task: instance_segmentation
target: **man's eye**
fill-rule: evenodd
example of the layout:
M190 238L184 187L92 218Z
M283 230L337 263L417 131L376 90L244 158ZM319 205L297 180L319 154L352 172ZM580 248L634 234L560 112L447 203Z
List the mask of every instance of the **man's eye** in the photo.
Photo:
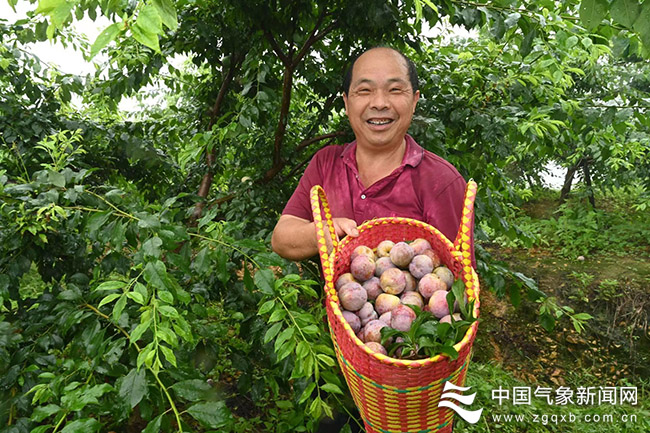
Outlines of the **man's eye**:
M393 88L389 90L391 91L389 92L394 93L399 93L403 91L402 88Z
M362 94L366 94L370 93L370 89L362 88L364 89L359 89L358 88L357 93Z

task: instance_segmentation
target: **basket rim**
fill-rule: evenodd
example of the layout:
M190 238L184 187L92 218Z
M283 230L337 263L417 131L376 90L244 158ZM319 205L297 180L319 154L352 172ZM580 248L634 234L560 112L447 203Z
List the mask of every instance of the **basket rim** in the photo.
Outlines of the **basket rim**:
M329 256L329 269L325 272L326 286L330 289L325 291L326 301L330 306L335 317L342 325L348 335L357 346L382 363L387 365L414 368L421 368L450 358L447 354L438 354L432 357L415 360L409 360L390 357L374 351L359 339L342 315L337 294L333 281L334 274L333 261L336 251L333 251ZM462 253L456 249L453 243L437 229L429 224L415 219L403 217L382 217L363 222L358 228L359 233L381 224L405 224L423 228L439 237L449 249L452 255L462 263L464 259ZM480 300L479 296L480 290L478 276L475 270L471 265L463 267L466 271L468 267L471 274L471 287L466 287L466 292L469 300L475 300L473 311L476 320L468 329L460 342L456 343L453 347L459 352L466 346L477 332L479 320ZM338 250L344 247L355 238L347 236L338 243Z

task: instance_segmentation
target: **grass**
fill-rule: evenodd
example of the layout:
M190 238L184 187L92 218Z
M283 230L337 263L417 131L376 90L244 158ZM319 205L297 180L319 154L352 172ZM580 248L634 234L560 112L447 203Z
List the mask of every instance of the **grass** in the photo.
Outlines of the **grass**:
M501 366L494 363L478 363L474 362L470 364L466 385L471 387L471 391L464 393L476 392L474 403L464 407L469 410L483 409L478 423L470 424L456 416L456 431L471 433L477 432L532 433L539 432L614 433L618 432L633 433L642 433L650 431L650 382L646 380L633 384L622 381L615 388L619 395L622 387L636 387L637 405L626 403L622 404L598 403L599 387L597 378L586 375L571 375L570 382L563 388L554 384L529 383L517 379ZM578 404L577 395L580 387L596 386L595 394L596 404ZM573 394L572 403L556 404L557 395L564 389ZM515 388L531 393L529 399L519 397L516 405L513 393ZM549 404L547 400L541 393L544 389L549 390L553 404ZM505 398L506 392L509 398Z

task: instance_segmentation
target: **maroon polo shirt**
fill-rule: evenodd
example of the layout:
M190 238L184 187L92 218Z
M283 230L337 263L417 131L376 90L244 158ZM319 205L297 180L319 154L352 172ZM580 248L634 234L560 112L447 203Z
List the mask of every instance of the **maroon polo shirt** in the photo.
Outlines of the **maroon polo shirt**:
M444 159L422 148L410 136L406 135L406 149L401 165L390 174L367 188L360 183L356 160L356 141L345 145L334 145L323 148L315 154L305 171L296 189L284 209L283 214L291 215L313 222L310 200L310 191L312 186L321 185L326 193L333 217L343 217L355 220L358 225L367 220L380 217L406 217L424 221L440 230L450 241L454 242L461 220L466 182L454 167Z

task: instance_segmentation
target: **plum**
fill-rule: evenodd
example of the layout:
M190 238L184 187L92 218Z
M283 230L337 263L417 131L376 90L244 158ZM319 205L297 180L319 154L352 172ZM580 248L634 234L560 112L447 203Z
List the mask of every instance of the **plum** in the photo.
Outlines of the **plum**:
M435 268L433 272L435 274L443 281L444 281L447 286L448 289L452 287L453 284L455 279L454 275L450 269L444 266L440 266L436 268Z
M386 269L395 268L397 267L394 265L389 257L380 257L375 263L375 276L380 277Z
M442 261L439 255L432 249L426 249L422 254L427 256L430 257L433 263L434 268L439 267L442 263Z
M360 310L356 311L356 315L358 316L360 320L361 326L365 326L369 321L374 320L378 318L377 312L375 310L373 306L370 302L366 302Z
M373 251L370 247L364 245L360 245L355 248L352 253L350 259L351 263L354 259L360 255L366 256L374 261L375 259L375 255Z
M422 295L425 300L427 300L432 296L434 292L444 290L442 291L447 291L447 285L435 274L431 273L423 276L418 283L417 291Z
M379 243L376 249L376 253L378 257L388 257L391 249L395 245L393 241L388 240L384 240Z
M361 324L359 317L353 312L345 310L343 310L342 313L343 318L346 320L355 334L360 330L362 325Z
M438 321L441 323L449 323L451 324L452 320L451 322L452 315L447 314L447 315L443 317ZM454 313L453 316L454 321L458 321L462 320L460 313Z
M390 251L389 255L392 262L399 268L406 269L413 258L415 254L411 246L405 242L397 242Z
M429 310L433 315L439 319L445 316L450 314L450 312L446 297L448 293L447 291L441 290L434 292L428 302Z
M354 278L362 282L367 280L374 276L375 270L375 264L374 260L364 255L359 255L351 262L350 271Z
M423 254L424 250L431 249L431 247L430 243L426 240L422 238L418 238L413 241L409 244L413 249L415 253L415 255L418 255Z
M340 302L344 309L352 312L357 311L362 308L367 301L367 292L359 283L351 282L341 287L338 294Z
M400 299L402 304L409 305L417 305L421 310L424 305L424 301L420 293L413 291L405 292L401 295Z
M413 258L408 267L409 271L414 278L419 279L423 277L423 276L432 272L434 268L432 259L426 255L417 255L413 257Z
M380 283L380 279L376 277L372 277L368 280L362 283L362 285L367 292L369 302L370 301L374 301L379 294L383 293Z
M383 321L385 323L390 326L390 322L392 313L391 311L387 311L385 312L379 316L379 320Z
M385 313L392 310L401 303L399 297L391 294L383 293L376 298L375 303L375 308L377 312L380 316Z
M405 305L401 304L391 311L391 316L390 327L397 330L406 332L410 330L412 322L416 319L416 313L409 307Z
M340 275L335 284L336 290L338 290L344 285L350 282L357 282L353 275L350 273L345 273L341 275Z
M364 343L374 352L380 353L384 355L387 355L387 351L384 347L384 346L377 342L371 341Z
M380 279L380 284L382 289L385 293L392 294L398 294L404 291L406 284L406 278L404 274L401 269L395 268L390 268L385 271L382 275Z
M372 342L370 341L380 343L381 341L381 329L387 326L385 323L379 320L372 320L365 325L361 334L363 338L361 338L365 343Z
M406 280L406 285L404 289L404 292L415 291L417 287L417 281L410 272L409 272L405 270L403 272L405 276Z

